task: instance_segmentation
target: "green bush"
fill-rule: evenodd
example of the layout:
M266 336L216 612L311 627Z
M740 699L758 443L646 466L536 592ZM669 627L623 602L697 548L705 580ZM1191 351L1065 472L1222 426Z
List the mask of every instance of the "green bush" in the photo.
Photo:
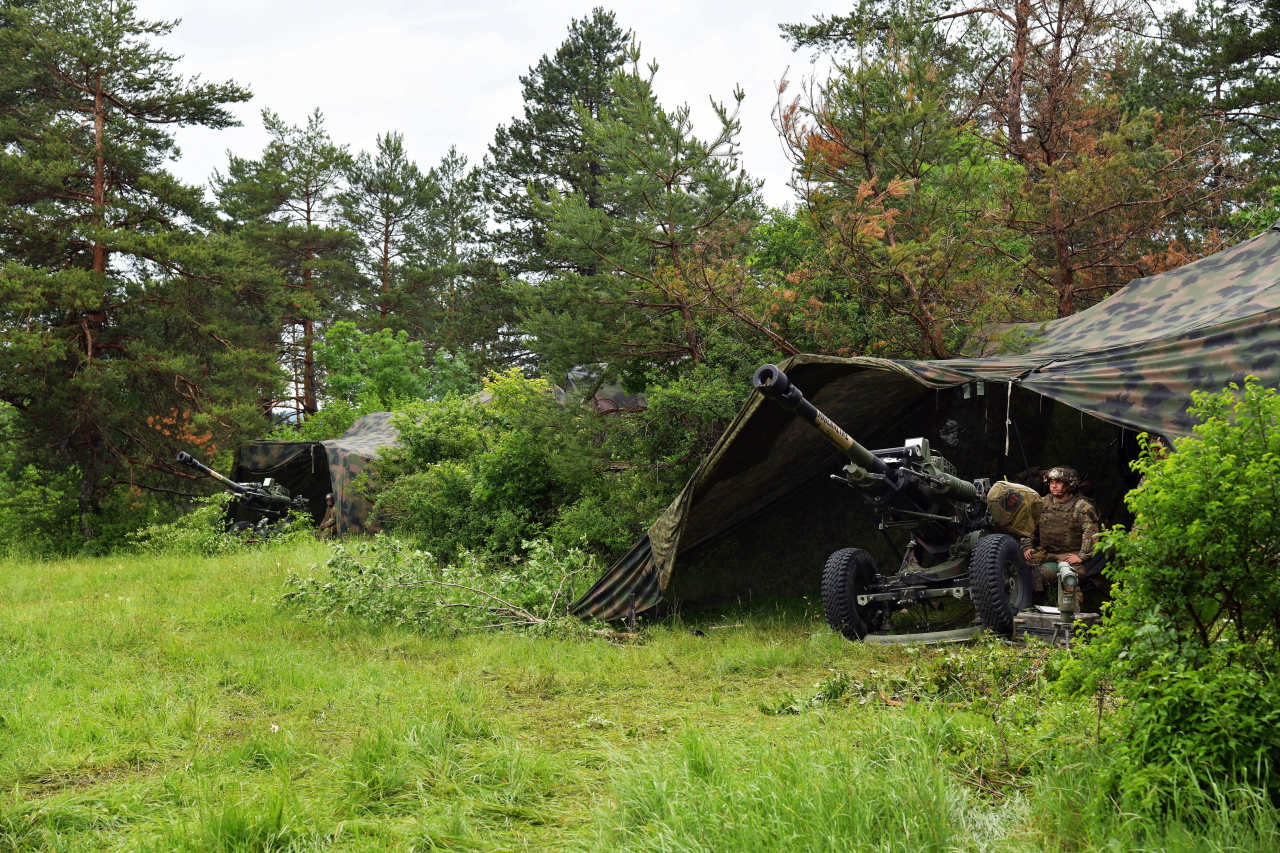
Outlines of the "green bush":
M197 499L192 510L172 521L152 523L126 535L127 542L136 550L146 553L164 553L209 556L233 552L260 541L258 532L251 530L239 535L228 530L226 524L227 506L234 497L227 493L218 493L208 497ZM287 521L272 527L269 536L274 542L290 542L311 536L313 527L311 517L304 514L295 514Z
M591 552L612 558L625 554L669 502L672 496L662 489L648 469L636 467L625 470L604 473L578 500L561 508L558 517L548 530L548 536L560 547L581 547Z
M559 401L547 381L527 379L515 371L488 376L482 395L413 401L396 414L402 444L383 452L376 466L377 510L389 530L446 560L464 549L518 558L525 542L546 538L562 548L578 547L608 559L623 555L674 497L734 417L750 386L743 356L730 365L697 364L688 375L652 386L644 412L606 416L575 400Z
M665 495L665 503L675 496L729 425L750 393L752 372L759 359L748 362L742 356L725 363L705 363L694 366L681 377L656 382L646 391L647 405L644 411L621 422L611 437L611 449L615 455L650 471L656 490Z
M394 419L400 435L399 445L384 452L379 463L380 475L387 480L403 473L423 470L432 465L444 461L469 462L486 448L486 438L482 404L474 398L450 395L436 401L414 401L398 410Z
M75 551L82 541L78 534L77 478L75 470L55 470L49 467L50 459L34 460L23 445L23 430L16 408L0 401L0 555L32 557Z
M240 539L226 531L226 508L232 498L231 494L219 493L208 497L197 499L191 511L173 521L147 525L130 534L128 538L139 551L150 553L182 553L208 556L230 552L242 546Z
M369 413L383 410L376 399L366 399L353 404L343 400L331 400L319 411L310 415L300 423L287 423L279 425L265 437L270 440L295 441L322 441L340 436L347 431L358 418Z
M1143 439L1144 453L1135 466L1144 480L1125 500L1135 519L1130 531L1117 528L1104 534L1103 543L1112 555L1113 601L1105 624L1064 670L1063 684L1081 691L1112 685L1124 703L1117 727L1116 774L1122 789L1146 799L1167 796L1168 791L1137 778L1185 778L1206 787L1228 780L1266 786L1274 798L1280 790L1273 768L1280 768L1279 660L1276 655L1280 627L1280 395L1250 379L1243 388L1233 385L1220 394L1197 394L1191 411L1198 422L1193 435L1180 441L1173 453Z
M376 511L388 529L410 539L446 559L480 540L481 534L471 528L482 521L478 518L472 503L472 485L471 470L467 465L453 461L441 461L421 471L415 471L393 478L379 494Z
M281 425L268 436L273 439L319 441L341 436L360 416L379 411L421 411L420 402L471 393L480 387L480 379L461 356L438 350L429 355L421 342L411 341L404 330L394 334L389 328L366 333L349 321L336 321L328 328L316 344L316 360L321 369L328 394L324 407L301 422Z
M76 499L76 478L73 471L56 472L42 469L33 464L17 466L10 472L0 471L0 554L31 557L73 552L83 542L77 534L78 510Z
M50 452L40 452L23 443L23 433L15 409L0 402L0 554L32 558L71 554L100 555L132 547L130 535L140 527L172 520L179 514L179 507L168 497L120 483L104 491L91 521L97 536L86 541L81 535L79 505L80 471Z
M514 371L487 377L482 395L475 397L448 396L438 401L415 401L396 416L402 444L383 452L376 466L377 511L389 530L447 561L462 551L479 551L516 559L526 551L524 543L548 537L561 547L580 547L600 554L621 553L648 521L631 512L607 512L618 507L618 478L605 474L610 464L601 434L615 424L578 405L558 402L548 382L528 379ZM630 476L621 482L624 492L634 498L636 479ZM651 509L655 502L640 500L640 505Z
M316 346L316 360L323 370L328 390L333 398L352 404L367 401L385 410L404 400L442 397L450 393L469 393L477 389L480 380L463 358L440 350L429 353L421 341L412 341L404 329L397 332L385 328L370 332L362 331L352 321L336 321L327 328Z
M1207 790L1228 783L1242 783L1268 789L1274 799L1280 790L1270 770L1280 756L1280 680L1276 679L1275 664L1263 668L1241 664L1257 650L1223 647L1196 661L1170 650L1123 686L1132 701L1123 718L1123 740L1115 746L1116 781L1126 805L1146 811L1162 808L1198 786Z

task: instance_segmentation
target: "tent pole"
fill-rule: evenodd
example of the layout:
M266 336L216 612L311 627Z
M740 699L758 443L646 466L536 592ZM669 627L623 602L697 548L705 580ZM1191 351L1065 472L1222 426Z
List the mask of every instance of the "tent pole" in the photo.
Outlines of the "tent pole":
M1005 429L1004 456L1006 460L1009 455L1011 416L1011 402L1012 382L1011 380L1007 382Z

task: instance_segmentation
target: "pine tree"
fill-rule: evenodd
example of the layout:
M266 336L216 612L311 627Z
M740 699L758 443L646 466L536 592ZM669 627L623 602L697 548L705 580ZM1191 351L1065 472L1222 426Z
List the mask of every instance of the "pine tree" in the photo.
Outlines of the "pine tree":
M1275 0L1198 0L1193 9L1175 9L1159 22L1160 37L1143 44L1135 62L1125 70L1128 100L1138 105L1156 108L1166 114L1188 113L1222 125L1232 150L1248 168L1248 174L1239 176L1257 180L1249 193L1252 201L1280 186L1280 159L1275 141L1280 130L1280 3Z
M512 292L505 277L492 259L487 223L489 211L484 199L481 171L469 167L467 159L452 146L428 174L435 191L435 201L424 219L424 250L416 274L418 284L431 294L421 304L433 305L434 315L428 339L437 347L466 357L477 371L508 366L518 354L512 327L516 319Z
M1002 219L1009 228L1026 237L1033 262L1025 265L1023 291L1051 293L1058 317L1086 307L1136 277L1159 272L1220 245L1210 223L1220 217L1231 186L1214 178L1227 162L1217 133L1194 117L1139 108L1125 102L1120 73L1133 57L1134 32L1140 32L1144 7L1132 0L1005 0L992 4L953 4L939 0L865 0L856 14L783 29L799 45L838 46L853 58L838 70L831 86L815 88L811 112L821 116L829 92L839 93L839 78L854 75L889 52L902 51L943 68L954 81L943 102L955 126L966 125L1022 173L1023 179L1004 193ZM845 154L853 158L873 153L862 139L848 139ZM832 140L819 119L814 141L820 146ZM968 215L961 205L950 218L959 223Z
M376 292L365 299L377 312L379 326L388 324L392 306L403 286L403 268L406 262L417 258L423 250L423 218L437 201L435 184L409 158L404 149L402 133L390 132L376 137L376 154L362 153L348 166L346 178L347 188L336 197L344 223L360 237L363 247L360 264L365 275L376 284Z
M866 34L877 46L856 63L836 69L817 97L785 105L776 118L794 161L796 181L824 250L811 259L815 266L777 290L776 301L795 312L832 296L819 290L828 272L841 283L858 320L853 326L855 352L896 357L949 357L975 326L1018 318L1021 263L1029 246L1005 225L1002 195L1019 188L1023 172L956 112L954 94L965 69L917 46L934 42L928 25L909 30L918 43L889 38L883 45L874 30Z
M755 290L741 259L747 232L758 219L758 185L737 166L738 90L734 109L713 102L719 121L718 133L707 141L695 136L687 105L670 111L659 104L653 90L654 65L645 74L635 66L614 76L612 86L619 100L598 119L583 116L588 142L600 152L601 176L594 199L583 192L555 196L541 208L550 224L548 247L572 268L525 289L527 316L524 326L543 364L558 373L583 364L605 364L607 373L622 372L638 383L651 370L676 370L705 361L707 337L721 327L732 327L734 335L753 337L778 353L796 350L760 320L751 303Z
M279 271L288 298L281 322L281 358L293 377L292 403L299 417L316 412L320 406L314 348L317 325L350 313L360 285L355 260L359 241L354 233L343 228L337 201L351 159L344 146L335 145L326 131L322 114L316 109L302 126L290 126L274 113L265 109L262 118L270 140L260 159L252 160L231 155L225 174L215 174L214 183L218 199L233 229L260 250Z
M183 185L162 168L176 150L168 128L174 125L228 126L236 123L224 104L248 99L249 92L233 83L209 84L177 74L177 58L152 44L176 25L140 20L128 0L42 0L3 8L0 19L0 256L0 398L16 408L28 443L53 450L66 466L79 474L80 531L87 540L97 534L95 519L103 496L115 486L166 489L166 462L183 443L211 449L263 424L251 401L274 391L280 377L264 344L275 308L271 288L235 238L203 233L198 226L213 219L198 188Z
M568 36L552 56L544 56L520 80L525 104L523 117L497 129L485 166L487 196L499 227L493 236L496 251L513 274L545 274L574 267L547 250L545 217L540 206L553 193L581 195L589 207L601 206L600 185L603 173L599 151L587 137L583 119L599 120L616 98L610 80L624 64L631 33L618 28L614 14L596 6L588 17L571 21Z

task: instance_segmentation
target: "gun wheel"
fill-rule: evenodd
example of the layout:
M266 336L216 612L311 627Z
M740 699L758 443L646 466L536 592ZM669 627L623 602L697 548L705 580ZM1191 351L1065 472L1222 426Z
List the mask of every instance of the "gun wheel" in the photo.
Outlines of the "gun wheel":
M987 534L980 539L972 555L969 568L970 592L976 610L982 621L990 630L1007 637L1012 636L1014 618L1017 612L1029 606L1032 598L1030 571L1022 557L1017 541L1005 534Z
M867 551L856 548L844 548L831 553L824 567L821 590L822 603L825 616L830 627L852 640L861 640L871 629L869 622L873 615L871 607L860 607L857 603L857 595L871 586L877 572L875 562Z

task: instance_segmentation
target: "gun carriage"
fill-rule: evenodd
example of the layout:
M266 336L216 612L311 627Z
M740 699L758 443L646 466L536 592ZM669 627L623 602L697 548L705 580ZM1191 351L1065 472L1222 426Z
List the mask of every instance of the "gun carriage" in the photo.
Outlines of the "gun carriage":
M897 642L964 639L985 626L1005 636L1011 635L1015 613L1031 604L1031 576L1009 522L1026 516L1014 511L1019 503L1038 499L1031 490L1013 484L961 479L952 464L932 451L926 438L909 439L902 446L869 451L814 406L778 367L766 363L755 372L752 383L759 392L809 423L849 459L835 478L849 485L867 501L882 531L903 530L909 535L896 571L883 575L869 551L851 546L834 550L825 563L820 590L824 614L831 627L850 639ZM975 609L982 625L972 624ZM957 617L967 624L955 628Z

